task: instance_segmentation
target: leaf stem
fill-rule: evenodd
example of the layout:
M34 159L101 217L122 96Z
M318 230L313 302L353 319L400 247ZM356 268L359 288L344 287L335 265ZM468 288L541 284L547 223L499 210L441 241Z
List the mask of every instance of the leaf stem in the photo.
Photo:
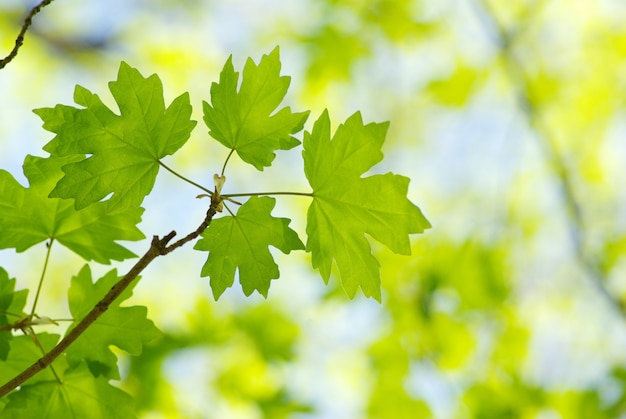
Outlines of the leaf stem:
M268 196L277 195L288 195L299 196L314 197L313 192L296 192L280 191L278 192L260 192L244 193L224 194L220 195L224 198L240 197L251 196L261 196L270 195Z
M226 210L231 214L232 217L236 217L236 216L233 212L226 204L225 202L223 206L227 209Z
M36 307L38 302L46 272L51 252L51 249L54 242L54 239L51 238L49 242L46 244L47 250L43 267L42 271L35 296L30 315L31 319L35 314Z
M28 327L28 331L26 332L32 339L36 346L40 349L41 353L45 356L46 355L46 351L34 332L35 331L31 328L33 327ZM49 365L51 371L55 378L56 378L57 382L61 384L62 382L59 376L52 365Z
M193 181L181 175L169 167L159 160L158 161L159 165L160 165L165 169L177 177L186 182L202 190L211 196L214 192Z
M219 176L224 176L225 169L228 162L233 153L234 153L235 149L231 149L225 161L221 171L221 175Z

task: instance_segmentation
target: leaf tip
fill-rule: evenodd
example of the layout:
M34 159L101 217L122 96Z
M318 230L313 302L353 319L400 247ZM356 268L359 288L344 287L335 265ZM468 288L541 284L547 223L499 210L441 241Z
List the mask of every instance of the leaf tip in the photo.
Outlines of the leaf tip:
M225 289L217 289L217 287L213 287L212 285L212 294L215 301L217 302L222 294L224 293Z

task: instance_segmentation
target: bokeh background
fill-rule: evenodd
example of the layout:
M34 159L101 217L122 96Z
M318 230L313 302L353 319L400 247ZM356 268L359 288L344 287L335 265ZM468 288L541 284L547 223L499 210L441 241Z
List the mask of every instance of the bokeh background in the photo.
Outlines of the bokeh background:
M0 165L26 184L20 168L25 154L45 155L41 148L51 137L31 109L72 103L74 86L80 83L114 106L107 88L123 59L146 75L157 73L163 81L167 103L189 90L196 120L201 121L201 104L230 54L238 70L249 56L256 60L279 44L284 73L293 77L286 102L297 110L312 109L308 129L324 108L328 108L335 127L358 109L367 121L391 121L383 162L373 172L393 171L411 177L409 195L434 225L426 234L413 237L413 256L395 256L376 243L372 247L382 262L383 304L359 296L349 301L334 278L326 287L305 253L276 254L282 277L272 283L268 300L256 294L246 299L237 285L213 302L207 279L198 277L205 256L189 246L150 265L136 289L132 304L145 304L165 337L145 348L142 357L124 358L122 388L135 395L140 418L542 418L626 418L626 24L626 4L619 0L437 0L303 0L287 2L275 0L123 0L97 1L57 0L38 15L17 58L0 72ZM197 191L163 171L148 200L141 228L146 235L192 231L203 217L207 202L195 199ZM298 149L279 153L274 165L261 174L234 159L229 164L228 193L268 190L308 190ZM209 186L228 152L199 123L187 145L165 163L198 182ZM84 262L57 245L38 312L49 317L67 317L65 290ZM35 287L46 251L43 243L19 255L10 250L0 251L0 264L18 280L18 289ZM32 1L2 0L0 4L0 51L8 54ZM292 226L304 237L307 199L281 196L275 215L292 218ZM91 268L100 275L115 267L123 274L133 261ZM149 246L146 241L127 245L138 254Z

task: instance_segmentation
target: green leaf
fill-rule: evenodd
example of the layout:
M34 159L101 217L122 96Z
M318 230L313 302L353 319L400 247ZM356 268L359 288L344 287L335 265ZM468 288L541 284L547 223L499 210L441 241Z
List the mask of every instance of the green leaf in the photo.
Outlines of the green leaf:
M232 56L228 59L220 75L219 83L213 83L211 87L211 104L203 101L204 120L210 131L210 135L228 148L235 150L241 159L262 171L264 167L270 166L275 156L274 150L288 150L301 143L290 135L301 131L310 112L292 113L289 106L276 111L276 109L284 98L290 83L290 76L280 76L281 65L278 46L268 55L264 55L258 65L249 58L244 67L241 87L237 93L239 73L234 71Z
M288 254L293 250L304 249L304 245L293 230L288 227L291 220L287 218L277 218L270 216L276 202L274 198L253 196L240 207L235 217L229 216L213 220L209 228L202 233L202 239L197 242L194 249L208 251L209 255L200 275L210 277L210 284L216 301L225 290L233 285L236 268L239 273L239 279L245 295L249 296L255 289L266 298L271 280L279 277L279 270L269 250L269 244Z
M312 253L312 266L318 269L327 283L334 262L338 268L342 286L351 299L359 286L365 295L381 300L379 263L372 254L366 233L396 253L407 255L411 253L409 234L422 232L431 226L418 208L407 199L409 179L392 173L362 177L363 173L382 160L383 156L381 149L387 129L388 123L364 125L360 113L356 113L337 129L332 141L330 137L330 118L325 110L314 125L312 132L305 132L303 156L306 176L314 191L314 198L308 210L306 250Z
M15 292L15 286L16 280L13 278L9 278L8 274L4 269L0 267L0 327L11 324L27 315L23 311L28 293L28 290L22 290ZM9 351L10 343L13 336L10 330L4 330L0 332L0 359L6 362Z
M161 332L157 329L151 320L147 319L147 308L143 306L120 307L120 303L131 296L130 288L111 305L108 310L91 325L66 351L68 363L72 366L76 366L85 359L93 374L97 375L101 374L108 378L120 379L117 364L117 358L110 348L111 344L133 355L140 355L143 344L160 336ZM89 266L85 265L77 276L73 277L71 283L68 294L69 307L73 318L77 320L73 323L68 332L93 308L119 279L115 269L109 272L94 284Z
M74 209L73 200L64 200L56 198L48 198L48 194L63 175L61 167L79 160L78 156L42 158L27 155L23 167L30 184L28 188L24 188L6 171L0 169L0 248L13 248L21 252L36 244L49 239L54 239L87 260L94 260L101 263L108 263L112 260L123 260L137 255L116 243L117 240L139 240L145 237L135 225L141 221L142 208L119 208L108 211L106 203L99 203L78 211Z
M81 109L62 105L34 110L44 120L44 128L58 135L43 148L52 154L61 156L80 155L81 159L63 166L65 175L51 193L50 197L75 198L75 208L81 209L104 198L112 193L112 197L108 201L111 209L138 206L153 187L159 168L159 159L172 154L184 145L196 123L190 119L192 110L187 92L177 98L165 109L162 84L156 73L145 79L137 70L122 61L116 81L109 83L109 88L119 107L121 115L117 115L103 104L99 97L81 86L76 87L74 97L76 103L85 107Z
M39 347L37 347L31 336L25 335L19 335L12 338L10 350L7 359L0 363L0 382L4 384L26 369L43 356ZM59 340L59 335L46 333L44 332L36 335L39 342L46 351L50 350L56 345ZM46 368L28 380L26 384L49 380L56 380L50 368ZM66 368L67 364L62 356L53 361L53 366L62 370ZM5 415L0 415L3 419Z
M94 377L85 365L81 363L79 367L66 371L61 382L53 381L47 381L29 385L25 385L18 391L12 393L8 396L9 401L1 415L3 419L21 419L26 418L49 419L69 418L76 419L126 419L135 418L133 398L118 388L113 386L103 377Z

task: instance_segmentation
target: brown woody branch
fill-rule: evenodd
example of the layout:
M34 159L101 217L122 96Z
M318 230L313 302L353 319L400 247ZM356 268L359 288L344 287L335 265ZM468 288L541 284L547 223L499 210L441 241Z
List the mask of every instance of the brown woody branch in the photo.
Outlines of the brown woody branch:
M28 29L32 23L32 18L38 13L46 6L54 0L43 0L36 6L32 8L26 17L19 33L15 41L15 45L9 54L4 58L0 62L0 69L2 69L10 62L14 59L17 54L19 49L23 44L25 35Z
M209 225L216 213L221 200L218 195L211 198L211 204L203 221L196 230L170 245L167 245L175 235L175 230L161 238L154 235L150 247L146 252L128 272L125 276L116 283L109 291L77 325L51 350L25 370L5 384L0 389L0 397L2 397L48 366L60 355L106 311L109 307L153 260L160 256L165 255L199 236Z

